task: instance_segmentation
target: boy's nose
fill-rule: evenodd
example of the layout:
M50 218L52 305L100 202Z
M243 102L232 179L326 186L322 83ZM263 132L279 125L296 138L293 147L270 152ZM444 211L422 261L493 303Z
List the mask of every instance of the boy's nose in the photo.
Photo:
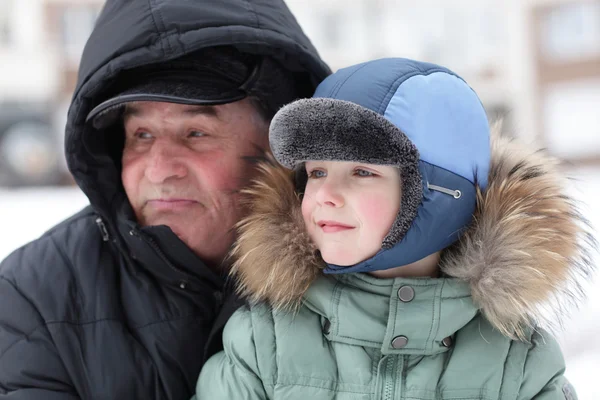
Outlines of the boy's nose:
M342 207L344 204L344 199L339 187L334 183L330 181L325 181L321 186L318 191L316 195L316 201L321 205L325 205L335 207Z

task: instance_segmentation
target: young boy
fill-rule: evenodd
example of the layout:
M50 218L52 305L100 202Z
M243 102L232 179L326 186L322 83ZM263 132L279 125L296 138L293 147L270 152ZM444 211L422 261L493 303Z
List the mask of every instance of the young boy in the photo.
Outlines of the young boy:
M275 159L293 172L267 162L261 167L262 175L248 192L250 216L240 224L233 271L251 304L235 313L224 330L224 351L208 360L197 383L197 399L486 399L577 399L574 390L563 375L564 363L558 344L537 326L558 321L558 312L544 321L536 310L549 299L562 300L578 287L576 278L592 272L582 240L586 230L572 202L564 193L563 180L551 158L491 133L483 107L473 90L457 75L440 66L403 59L382 59L343 69L323 81L312 99L300 100L282 108L271 123L270 140Z

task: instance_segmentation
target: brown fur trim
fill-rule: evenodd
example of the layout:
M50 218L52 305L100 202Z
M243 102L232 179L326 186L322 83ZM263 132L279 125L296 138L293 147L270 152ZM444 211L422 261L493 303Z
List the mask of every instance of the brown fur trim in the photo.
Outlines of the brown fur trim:
M558 162L542 152L532 150L499 134L500 125L493 127L491 150L492 158L486 192L478 190L477 207L472 225L457 244L444 254L441 268L446 274L470 282L474 301L488 320L505 335L512 338L525 339L526 329L541 325L551 328L562 319L560 306L567 300L577 300L581 293L581 278L589 275L593 268L589 254L594 244L589 232L589 225L578 211L574 201L566 195L566 181L558 171ZM552 310L545 307L555 299Z
M238 224L238 239L231 254L235 260L231 273L237 277L239 293L253 302L267 301L275 308L293 309L300 305L303 295L325 266L315 247L310 240L301 215L301 201L295 190L293 172L282 167L269 154L266 161L258 164L258 177L244 193L247 198L245 205L250 215Z
M558 162L543 152L531 150L518 141L499 136L500 126L493 127L491 148L492 156L486 192L478 190L477 205L473 223L455 245L443 252L441 267L445 274L470 283L473 299L487 319L502 333L511 338L526 339L526 331L538 325L551 329L558 326L569 305L582 298L581 280L588 278L594 270L590 254L596 247L589 225L579 212L575 201L567 196L566 180L559 171ZM248 197L249 216L239 224L239 237L233 251L235 261L232 273L237 275L240 293L254 302L267 301L275 308L293 308L301 304L303 294L324 268L324 264L305 230L300 209L300 200L294 189L293 173L279 166L270 156L267 161L259 165L259 177L245 193Z

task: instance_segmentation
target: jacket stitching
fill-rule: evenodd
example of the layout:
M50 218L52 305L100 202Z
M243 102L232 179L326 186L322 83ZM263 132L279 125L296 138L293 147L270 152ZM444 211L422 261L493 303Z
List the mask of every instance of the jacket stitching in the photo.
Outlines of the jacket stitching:
M247 8L250 13L253 14L254 17L256 22L256 28L260 30L261 28L259 19L255 9L254 8L249 0L246 0L245 3L247 4Z
M338 281L333 288L332 315L335 319L335 336L339 335L339 324L338 320L339 310L339 306L341 298L341 286Z
M82 94L85 85L81 86L74 95L75 114L80 114L81 110L81 103L83 98L90 98L96 95L95 93L99 87L104 87L106 83L106 79L101 79L88 89ZM106 63L98 67L94 72L90 73L88 78L86 79L86 83L104 67L111 70L108 65L115 62L116 59L126 55L134 53L139 50L146 49L150 46L144 45L132 49L124 53L120 54ZM265 28L261 28L262 31L270 32L294 42L296 47L300 48L306 52L308 52L307 48L285 33L270 29ZM230 44L233 45L241 43L263 45L271 48L273 44L257 37L251 41L231 41ZM180 36L184 34L201 31L207 29L205 27L183 31L175 31L165 36L167 40L174 36ZM149 64L148 60L144 61L139 61L135 63L128 64L127 69L133 69L143 65ZM248 29L257 29L257 28L245 25L228 25L223 27L228 29L240 27ZM214 43L199 47L198 49L206 48L214 46ZM159 40L163 53L165 53L162 41ZM151 12L151 16L154 22L154 17ZM87 186L83 181L82 186ZM188 52L182 52L182 56ZM105 73L102 78L106 78ZM75 171L80 171L76 167Z
M58 253L62 258L64 263L70 271L72 277L75 278L75 269L72 263L70 258L68 258L61 248L58 245L58 244L53 236L48 237L52 243L55 247ZM78 279L72 279L75 284L77 293L76 294L80 306L83 306L84 303L81 294L82 291ZM77 306L75 309L77 310Z
M164 36L164 32L162 32L159 28L154 15L154 11L152 3L152 0L148 0L148 4L151 17L152 20L157 33L159 37L159 43L164 55L168 54L167 53L164 47L164 43L160 38ZM149 46L143 46L139 48L146 48ZM100 83L104 86L105 82L98 82ZM168 44L168 40L167 38L167 42Z
M431 322L429 329L429 333L426 341L426 345L431 344L430 350L433 350L433 346L432 339L434 326L436 318L436 316L439 322L440 318L439 314L441 314L441 306L437 307L437 317L436 315L436 306L443 290L444 281L443 280L440 286L436 284L435 289L435 293L432 299L432 303ZM439 323L437 329L439 332ZM436 294L440 292L440 295ZM437 336L437 331L436 334Z
M152 10L156 12L156 16L157 20L161 23L160 36L165 39L169 54L170 53L174 53L173 48L170 41L171 35L167 34L166 26L164 22L160 8L155 5L155 6ZM148 0L151 1L155 1L156 3L156 0Z
M1 360L5 354L15 345L24 339L28 340L31 335L39 329L46 325L43 323L38 325L28 333L20 335L18 339L8 346L0 355ZM15 284L5 277L0 275L0 280L4 280L15 289L15 290L23 299L27 301L31 307L39 316L43 322L43 319L39 311L27 297L25 297Z
M369 65L367 62L347 76L337 88L338 89L334 92L336 93L332 93L332 97L337 95L342 86L354 75L359 71Z
M309 379L332 384L335 388L327 388L322 386L306 384L306 383L278 383L272 386L298 386L309 387L341 392L365 394L371 393L371 385L360 385L349 382L330 380L319 378L313 376L295 375L283 375L280 377L291 378L293 379L298 378L302 378ZM340 390L339 388L340 384L345 385L352 385L361 386L365 387L365 391L351 390Z
M58 325L62 324L76 326L82 326L89 325L97 323L110 321L117 322L123 324L126 322L122 319L116 318L102 318L94 320L82 322L65 320L59 320L49 321L45 322L45 325ZM135 325L131 326L132 329L139 330L144 329L150 326L167 322L177 321L200 316L201 315L191 314L184 316L180 316L173 318L168 318L140 325Z

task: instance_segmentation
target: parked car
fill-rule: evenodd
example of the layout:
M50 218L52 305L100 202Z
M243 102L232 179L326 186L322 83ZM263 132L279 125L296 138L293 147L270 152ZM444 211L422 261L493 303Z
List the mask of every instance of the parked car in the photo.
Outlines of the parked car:
M58 136L52 123L52 114L49 106L43 105L7 103L0 103L0 186L26 186L53 185L61 182L64 178L64 173L60 167L59 158L59 147Z

